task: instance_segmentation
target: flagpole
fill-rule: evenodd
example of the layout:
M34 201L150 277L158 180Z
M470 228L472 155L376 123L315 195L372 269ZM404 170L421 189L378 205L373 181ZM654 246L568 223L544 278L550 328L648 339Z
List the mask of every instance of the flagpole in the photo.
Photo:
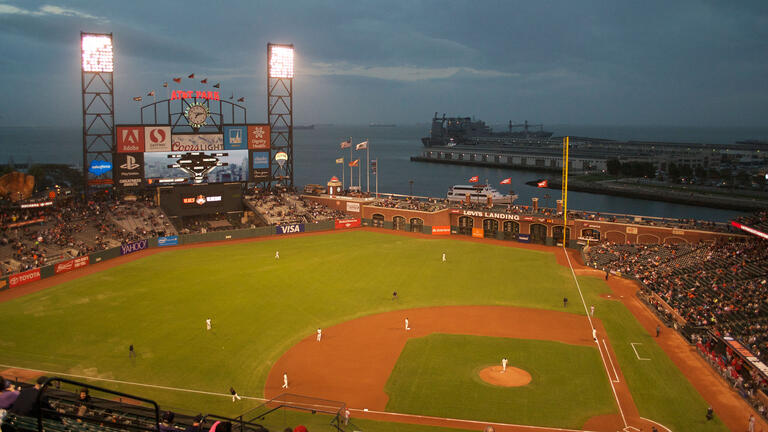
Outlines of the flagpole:
M344 176L345 171L343 167L344 163L344 158L342 158L342 165L341 163L342 171L342 190L345 190L345 174Z
M353 179L354 178L353 173L353 168L350 164L350 189L354 186L354 182ZM351 137L349 137L349 141L350 147L349 146L350 152L350 163L351 163L353 159L352 156L352 141Z
M361 164L358 159L358 186L360 190L360 193L362 193L361 182Z
M366 137L366 150L367 158L366 156L367 162L367 171L366 180L367 178L366 185L366 193L368 193L369 195L370 189L370 168L369 161L370 163L369 154L369 149L370 143Z
M380 169L380 166L377 158L376 163L376 177L375 182L376 198L380 197L379 196L378 189L378 177Z

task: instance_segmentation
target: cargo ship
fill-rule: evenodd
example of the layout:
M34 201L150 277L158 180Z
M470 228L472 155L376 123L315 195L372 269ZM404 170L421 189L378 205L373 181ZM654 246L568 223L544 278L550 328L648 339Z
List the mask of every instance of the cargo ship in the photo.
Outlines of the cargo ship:
M435 147L459 145L470 145L483 144L490 141L498 144L513 143L520 141L547 140L554 134L544 130L542 124L529 124L527 120L519 125L509 121L507 126L508 130L503 132L495 132L483 120L475 120L469 117L446 117L446 113L439 117L437 111L432 120L430 136L422 138L422 142L425 147Z

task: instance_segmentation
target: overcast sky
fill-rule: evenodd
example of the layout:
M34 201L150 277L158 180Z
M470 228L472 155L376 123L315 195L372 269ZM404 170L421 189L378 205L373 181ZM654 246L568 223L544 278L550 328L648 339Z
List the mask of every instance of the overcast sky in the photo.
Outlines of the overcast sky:
M295 124L392 122L401 124L428 122L435 111L481 118L491 123L527 120L548 124L765 126L768 118L768 1L514 1L213 1L0 1L0 80L6 102L0 106L0 125L81 125L79 31L114 32L116 60L116 122L129 123L138 120L138 108L131 98L155 89L163 96L162 82L192 73L221 84L223 95L245 96L251 121L266 121L266 43L292 43L296 46ZM195 90L207 87L187 78L178 88Z

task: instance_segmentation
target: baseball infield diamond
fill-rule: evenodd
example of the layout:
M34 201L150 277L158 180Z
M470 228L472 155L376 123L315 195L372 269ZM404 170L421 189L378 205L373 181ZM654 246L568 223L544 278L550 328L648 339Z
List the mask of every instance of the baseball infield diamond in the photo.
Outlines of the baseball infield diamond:
M278 394L281 382L272 380L286 362L300 361L291 354L313 341L317 327L323 328L324 341L312 348L338 347L325 365L321 356L300 359L313 367L325 366L332 375L306 367L307 377L325 383L329 391L343 391L359 395L346 401L360 421L359 409L370 407L388 408L385 388L408 338L428 337L435 333L520 339L535 342L549 341L597 352L569 268L562 265L565 254L557 249L460 238L438 239L421 236L355 230L343 232L151 249L0 293L0 314L3 318L0 346L0 368L35 368L48 374L67 373L80 379L101 378L97 384L154 399L166 407L204 407L209 412L236 416L261 403L256 398ZM710 401L708 389L718 385L717 380L695 357L672 350L684 343L665 333L659 341L647 333L657 324L632 303L600 297L611 292L605 282L587 274L578 277L588 305L595 304L598 332L605 340L605 350L617 369L616 391L629 418L649 417L677 431L725 431L719 420L701 423L708 402L715 405L718 416L730 413L717 408L724 397ZM358 340L374 343L373 327L391 333L394 342L379 345L391 348L371 358L358 357ZM467 424L371 413L369 419L469 428ZM589 418L584 426L593 430L616 430L617 414ZM498 308L517 321L512 325L498 326L488 320L488 308ZM705 374L707 386L696 391L683 373ZM297 391L305 385L302 368L287 370ZM640 342L651 361L637 361L629 342ZM393 423L370 422L365 431L399 430ZM234 386L245 400L233 404L226 390ZM406 336L403 326L404 313L410 314L412 331ZM727 400L740 419L742 411L737 397ZM136 346L137 359L128 358L127 345ZM205 331L205 318L213 319L213 330ZM534 376L531 385L537 384L537 369L525 367ZM628 293L631 289L612 285L615 292ZM497 355L477 367L501 361ZM688 361L682 374L679 358ZM604 412L599 403L589 411ZM571 300L567 308L562 305L563 296ZM598 386L611 381L604 374ZM372 319L372 328L360 324ZM718 396L729 391L718 387ZM391 300L396 289L400 299ZM442 252L449 260L441 264ZM445 316L445 308L456 308ZM273 257L280 250L279 263Z

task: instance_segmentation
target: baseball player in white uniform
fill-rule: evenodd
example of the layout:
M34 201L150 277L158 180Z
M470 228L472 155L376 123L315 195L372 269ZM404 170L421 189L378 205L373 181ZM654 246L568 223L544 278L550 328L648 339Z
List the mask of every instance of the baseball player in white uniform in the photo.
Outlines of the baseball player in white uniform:
M283 380L284 382L282 387L283 389L287 389L288 387L288 378L287 373L284 373L283 376Z
M595 342L597 342L598 341L597 336L596 330L594 327L592 330L592 335Z
M444 264L447 260L446 259L446 255L444 252L442 255L442 261Z
M207 330L211 330L212 328L212 321L209 317L207 320L206 318L206 328Z
M318 342L321 341L322 335L322 330L323 329L319 328L317 330L317 340Z
M502 359L502 372L503 374L506 370L507 365L508 361L509 360L505 357L503 358Z
M590 315L593 316L594 316L595 307L596 306L592 305L590 307Z
M275 259L278 260L279 260L280 256L279 255L279 251L276 251L275 255Z
M405 330L408 331L410 330L409 323L409 321L407 317L405 319Z

